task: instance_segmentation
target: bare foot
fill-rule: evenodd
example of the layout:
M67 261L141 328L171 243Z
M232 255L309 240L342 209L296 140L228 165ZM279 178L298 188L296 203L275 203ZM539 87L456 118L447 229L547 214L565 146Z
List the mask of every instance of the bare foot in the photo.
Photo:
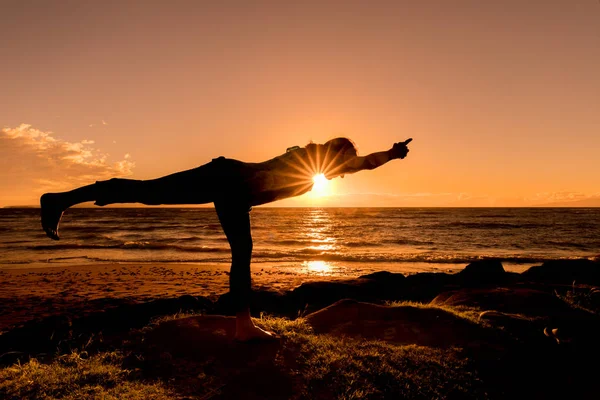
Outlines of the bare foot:
M278 339L274 333L264 330L252 323L250 324L246 324L238 325L236 328L235 340L240 342L261 341L273 341Z
M40 197L41 214L41 224L47 236L55 240L59 240L58 226L64 210L60 204L59 199L59 194L47 193Z

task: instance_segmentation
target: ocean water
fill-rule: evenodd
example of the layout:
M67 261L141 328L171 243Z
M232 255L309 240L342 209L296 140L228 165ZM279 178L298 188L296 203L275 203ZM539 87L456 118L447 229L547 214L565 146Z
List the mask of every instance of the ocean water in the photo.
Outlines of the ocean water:
M519 270L552 259L600 258L600 208L270 208L258 207L251 212L252 232L254 241L253 264L274 264L295 267L307 265L317 269L329 266L368 266L372 269L391 269L395 266L411 267L416 271L461 268L475 259L500 259L508 270ZM213 208L76 208L67 210L60 224L61 241L53 241L45 236L40 226L39 209L0 209L0 268L36 267L109 262L214 264L231 262L229 246Z

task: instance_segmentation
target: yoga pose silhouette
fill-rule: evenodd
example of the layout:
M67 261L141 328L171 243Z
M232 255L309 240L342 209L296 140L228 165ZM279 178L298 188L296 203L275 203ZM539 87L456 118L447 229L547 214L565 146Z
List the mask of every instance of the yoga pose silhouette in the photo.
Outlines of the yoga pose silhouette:
M354 143L346 138L335 138L323 144L311 143L304 147L294 146L281 155L260 163L248 163L219 156L203 166L150 180L114 179L101 181L66 192L42 194L41 199L41 224L48 237L59 241L58 227L63 211L77 204L92 201L99 206L118 203L140 203L148 205L200 204L213 203L231 249L232 260L230 278L230 292L236 303L236 339L243 341L272 338L272 333L265 331L254 325L250 317L249 300L251 293L251 255L253 247L249 214L251 207L303 194L312 189L314 175L321 173L328 179L363 170L375 169L393 159L403 159L409 151L407 145L412 139L394 144L390 150L373 153L363 157L358 156Z

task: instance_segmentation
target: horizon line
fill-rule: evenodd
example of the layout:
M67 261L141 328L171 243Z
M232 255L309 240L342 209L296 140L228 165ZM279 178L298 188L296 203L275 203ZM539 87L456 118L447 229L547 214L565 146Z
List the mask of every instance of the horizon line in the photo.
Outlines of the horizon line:
M395 208L453 208L460 209L483 208L555 208L600 208L600 206L587 206L575 205L567 206L563 205L559 206L554 206L549 204L547 205L513 206L413 206L415 205L407 206L273 206L267 205L253 206L252 209L259 208L297 208L301 209L308 208ZM199 208L214 209L214 205L208 206L180 205L163 205L151 206L147 205L131 206L92 206L85 205L83 206L74 206L69 208L74 209L84 208L97 209L132 209L147 208L152 209L163 208L167 209L171 208L175 209L184 208ZM6 206L0 207L2 209L40 209L40 205L18 205L14 206Z

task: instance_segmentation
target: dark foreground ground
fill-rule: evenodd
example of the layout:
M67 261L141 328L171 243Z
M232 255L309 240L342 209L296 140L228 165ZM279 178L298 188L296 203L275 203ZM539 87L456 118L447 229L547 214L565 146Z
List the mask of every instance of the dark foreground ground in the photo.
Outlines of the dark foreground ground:
M227 293L215 299L186 295L174 298L136 302L126 299L108 301L104 310L83 314L63 309L55 315L17 325L0 335L0 399L70 398L197 399L399 399L475 399L598 398L597 360L600 353L600 263L585 260L548 262L519 274L505 272L500 261L475 262L456 274L424 273L406 276L383 271L344 281L309 282L289 291L256 291L252 307L257 323L279 334L278 340L267 343L238 343L232 340L234 323Z

